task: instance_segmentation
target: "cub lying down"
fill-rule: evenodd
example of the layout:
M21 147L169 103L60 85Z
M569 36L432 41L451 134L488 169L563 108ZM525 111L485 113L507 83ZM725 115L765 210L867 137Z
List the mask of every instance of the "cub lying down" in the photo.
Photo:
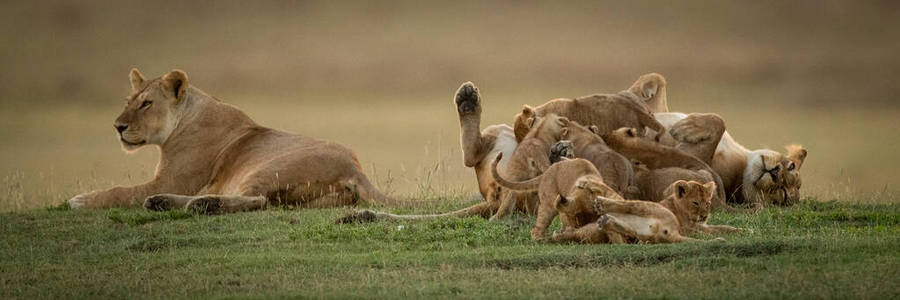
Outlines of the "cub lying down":
M711 204L714 183L701 184L697 182L679 181L671 185L672 195L661 203L656 203L647 201L614 199L598 196L589 200L593 205L582 203L560 203L556 208L563 219L566 215L584 214L583 209L593 209L595 214L602 214L597 222L578 228L566 228L554 234L552 239L556 241L574 241L584 243L616 243L611 239L605 237L612 233L617 233L628 239L644 242L665 243L687 241L696 241L692 238L681 236L681 233L700 231L715 233L741 230L730 226L705 224ZM588 189L598 186L603 186L603 182L590 182Z

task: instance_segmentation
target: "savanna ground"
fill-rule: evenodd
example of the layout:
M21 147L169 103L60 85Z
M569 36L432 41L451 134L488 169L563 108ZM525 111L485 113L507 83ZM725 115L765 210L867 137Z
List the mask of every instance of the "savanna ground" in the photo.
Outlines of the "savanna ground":
M900 9L892 2L685 2L675 5L657 2L542 4L538 3L370 4L359 3L105 2L0 3L0 41L6 47L0 62L0 298L93 297L307 296L311 297L446 296L477 297L826 297L897 298L900 293L900 224L897 205L900 129L900 72ZM624 89L642 73L656 71L669 78L669 106L677 111L719 112L733 136L748 147L776 149L793 142L804 144L811 154L802 168L805 203L791 208L769 208L756 215L715 214L711 222L753 228L757 233L726 236L727 242L673 245L565 245L529 242L531 219L522 215L498 224L476 219L335 226L329 222L349 209L307 210L283 209L209 217L125 209L71 212L58 204L78 193L116 185L140 183L151 178L158 152L150 147L130 156L120 151L111 125L128 90L127 70L134 65L152 77L176 67L185 69L196 86L243 109L264 125L336 141L353 148L376 185L393 195L427 202L423 207L391 209L398 212L434 212L458 208L477 201L474 174L461 163L452 94L462 81L473 80L485 96L484 124L508 123L522 104Z

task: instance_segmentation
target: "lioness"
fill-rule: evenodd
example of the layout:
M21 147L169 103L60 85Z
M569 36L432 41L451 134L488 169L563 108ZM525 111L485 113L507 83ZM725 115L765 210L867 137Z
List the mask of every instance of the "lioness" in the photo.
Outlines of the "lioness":
M694 117L698 114L689 114L670 112L665 95L666 80L660 74L649 74L642 84L637 83L630 90L647 93L656 96L645 99L645 103L660 123L670 132L678 130L684 138L676 142L689 143L696 141L702 143L710 141L713 146L712 154L707 162L721 178L726 192L730 199L738 203L748 203L759 209L767 203L783 205L790 205L799 201L802 182L799 170L809 152L800 145L786 145L786 154L767 149L749 150L736 142L728 132L705 119ZM704 137L714 137L720 129L722 133L720 137L703 141ZM705 156L700 158L706 160Z
M206 213L233 212L264 208L270 202L295 204L305 207L329 207L354 204L361 200L371 203L383 203L389 199L375 189L364 174L354 153L350 150L338 144L259 126L239 109L216 99L190 84L187 74L180 70L174 70L159 78L148 80L136 68L130 71L131 94L127 99L127 105L113 124L125 151L134 151L146 145L157 145L162 151L153 181L132 187L119 187L77 195L68 201L71 208L101 208L142 204L149 210L163 210L181 208Z
M727 131L722 130L721 138L713 140L715 147L710 160L710 166L721 176L725 191L735 203L748 203L757 208L761 208L766 204L789 205L799 202L802 182L799 171L808 153L801 145L792 145L786 146L787 153L783 154L769 149L749 150L735 141ZM669 113L655 113L656 118L668 128L684 127L685 120L689 120L695 114ZM714 131L719 131L714 127L693 126L694 136L703 136L704 128Z

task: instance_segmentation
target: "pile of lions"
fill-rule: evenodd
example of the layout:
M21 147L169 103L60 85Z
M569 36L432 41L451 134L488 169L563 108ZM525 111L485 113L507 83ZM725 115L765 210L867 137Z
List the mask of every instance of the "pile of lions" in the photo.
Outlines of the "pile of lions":
M512 127L503 123L481 129L482 97L474 83L466 82L459 88L453 100L458 112L464 165L474 169L483 202L463 209L440 214L400 215L370 210L358 210L336 220L336 224L391 219L413 220L452 217L480 216L494 221L518 212L537 216L530 238L543 241L554 218L559 214L563 228L553 233L550 240L589 243L666 243L696 240L684 235L698 231L715 234L749 229L705 224L712 209L731 211L756 211L767 205L792 205L800 200L800 168L808 152L799 145L787 145L785 154L766 149L749 150L737 143L726 131L724 119L714 113L669 113L664 76L654 73L643 75L628 89L612 94L597 94L572 99L556 98L536 107L526 106L515 116ZM126 99L126 107L113 124L125 151L134 151L146 145L156 145L162 150L154 179L144 184L80 194L67 201L71 208L101 208L140 205L155 211L181 209L204 214L214 214L263 209L270 205L288 204L306 208L338 207L360 203L390 205L404 203L380 193L364 174L354 152L341 145L260 126L234 106L222 102L190 84L186 73L177 69L158 78L148 80L136 69L130 70L131 93Z

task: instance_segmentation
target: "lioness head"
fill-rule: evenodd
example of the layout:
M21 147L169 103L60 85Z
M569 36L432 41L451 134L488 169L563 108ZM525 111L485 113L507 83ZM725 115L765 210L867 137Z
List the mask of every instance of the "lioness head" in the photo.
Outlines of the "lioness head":
M664 193L673 197L673 203L676 207L679 213L686 213L690 220L696 223L702 223L706 221L710 212L712 204L712 199L716 189L715 182L709 182L702 184L696 181L692 181L678 180L671 185Z
M751 153L744 175L744 198L750 200L756 200L762 203L771 203L779 205L791 205L798 202L800 198L799 190L802 184L799 171L807 155L807 151L801 145L790 145L785 148L787 149L787 155L770 150L758 150Z
M174 129L177 122L177 115L174 111L179 101L183 99L188 86L187 74L180 70L174 70L160 78L145 80L144 76L136 69L132 69L130 74L131 88L131 94L126 99L126 104L123 111L114 122L114 126L118 134L123 147L127 151L132 151L146 144L157 145L163 144Z

